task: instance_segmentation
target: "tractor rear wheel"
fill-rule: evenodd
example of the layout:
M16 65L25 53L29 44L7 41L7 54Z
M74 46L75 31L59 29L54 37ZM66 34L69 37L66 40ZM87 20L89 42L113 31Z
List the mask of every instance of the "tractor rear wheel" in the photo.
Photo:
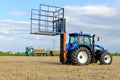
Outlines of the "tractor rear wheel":
M75 65L88 65L90 63L91 59L91 54L89 50L87 49L89 48L83 47L79 47L77 48L73 51L71 52L70 59L71 63Z
M102 54L100 58L100 63L106 65L110 65L112 62L112 55L108 52L106 52Z

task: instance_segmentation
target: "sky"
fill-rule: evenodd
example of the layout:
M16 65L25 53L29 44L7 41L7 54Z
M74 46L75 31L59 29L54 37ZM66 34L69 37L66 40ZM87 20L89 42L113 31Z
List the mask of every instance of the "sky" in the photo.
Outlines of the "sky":
M0 51L6 51L21 52L25 52L25 48L28 46L32 46L35 48L39 48L47 50L49 49L51 50L53 49L58 50L59 48L59 36L50 36L34 35L30 34L30 21L31 9L34 8L38 9L39 8L39 4L45 4L63 7L65 10L65 17L67 21L67 33L76 32L80 32L81 30L86 33L95 34L100 37L100 41L98 42L97 43L103 46L111 52L120 52L120 48L119 50L120 44L120 17L119 19L120 13L120 0L73 0L75 1L71 0L9 0L11 1L5 0L1 0L0 3L0 46Z

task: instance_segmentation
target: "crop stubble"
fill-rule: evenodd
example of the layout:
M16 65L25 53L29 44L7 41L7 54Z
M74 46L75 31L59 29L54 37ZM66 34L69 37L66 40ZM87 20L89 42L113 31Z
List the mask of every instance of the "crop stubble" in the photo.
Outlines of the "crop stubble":
M11 57L6 56L8 57L1 56L0 59L0 80L119 80L120 78L120 57L118 56L114 56L113 59L113 63L110 65L99 65L99 63L97 64L91 64L87 66L81 66L67 65L63 65L59 63L59 57L27 57L15 57L11 56Z

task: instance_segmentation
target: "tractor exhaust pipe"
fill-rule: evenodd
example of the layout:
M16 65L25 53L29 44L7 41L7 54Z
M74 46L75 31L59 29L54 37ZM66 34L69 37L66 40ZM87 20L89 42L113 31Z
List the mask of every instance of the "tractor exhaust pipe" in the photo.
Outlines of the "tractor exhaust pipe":
M95 33L92 37L92 52L94 56L95 54L95 47L94 49L95 41Z

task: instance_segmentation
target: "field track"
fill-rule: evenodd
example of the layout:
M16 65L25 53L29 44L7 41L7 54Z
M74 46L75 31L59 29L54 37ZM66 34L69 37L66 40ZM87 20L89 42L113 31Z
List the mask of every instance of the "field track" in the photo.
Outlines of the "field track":
M24 56L19 57L15 57L11 56L12 57L4 56L0 56L0 80L120 80L120 56L114 56L113 59L113 63L110 65L99 65L99 63L97 64L91 64L87 66L81 66L67 65L63 65L59 63L59 57L22 57Z

